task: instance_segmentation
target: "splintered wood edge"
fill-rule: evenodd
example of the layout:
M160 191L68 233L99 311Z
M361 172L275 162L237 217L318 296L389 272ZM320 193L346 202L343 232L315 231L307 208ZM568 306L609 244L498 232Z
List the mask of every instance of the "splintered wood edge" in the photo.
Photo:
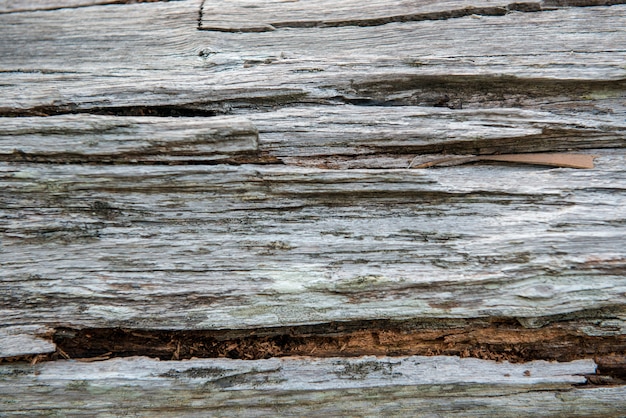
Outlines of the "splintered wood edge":
M565 168L588 169L594 168L594 163L595 155L583 154L553 153L539 153L535 154L506 154L491 156L479 156L453 157L443 158L414 166L415 159L410 163L408 168L426 168L443 165L449 166L460 165L473 162L488 161L516 163L525 164L551 166Z
M0 327L0 358L52 353L56 350L56 345L51 341L51 337L54 332L52 328L36 325L31 325L27 326L18 326Z

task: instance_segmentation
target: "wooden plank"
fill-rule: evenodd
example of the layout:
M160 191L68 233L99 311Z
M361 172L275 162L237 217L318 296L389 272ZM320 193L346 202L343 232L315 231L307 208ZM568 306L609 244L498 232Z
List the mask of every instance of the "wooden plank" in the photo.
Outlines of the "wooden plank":
M1 64L0 105L2 112L58 112L112 106L183 106L221 111L298 102L381 100L408 104L435 103L447 94L452 104L460 100L464 107L483 102L491 104L504 103L562 106L572 101L584 108L592 97L618 111L622 106L625 52L615 46L621 43L626 25L626 6L618 5L609 7L571 8L539 13L510 13L505 16L451 19L443 25L438 21L408 22L372 27L341 27L284 29L263 33L227 33L196 30L200 1L151 3L112 8L82 8L68 13L3 14L0 19L4 41L0 43L0 56L11 56ZM24 32L23 27L55 30L56 37L42 37L37 30ZM255 8L248 9L250 20L256 19ZM497 44L482 41L491 38L498 33ZM108 23L93 32L92 27L103 21ZM22 88L29 85L29 94L25 95Z
M53 329L37 325L29 325L25 326L0 326L0 358L21 356L54 352L56 348L55 344L49 341L54 331Z
M49 117L2 118L0 126L0 160L15 160L57 162L96 162L100 163L121 162L169 162L214 161L238 154L254 154L258 149L258 131L254 125L240 117L190 118L125 117L86 115L62 115Z
M296 28L346 26L374 26L395 22L443 19L491 12L500 15L506 14L508 2L502 0L476 0L471 2L460 0L429 0L411 4L399 0L389 1L375 0L364 4L354 0L343 1L339 4L330 0L309 1L262 0L261 1L240 0L236 1L203 2L201 29L228 32L260 32L276 30L278 28ZM539 3L534 3L540 8Z
M172 167L138 166L57 166L3 163L0 177L4 244L0 277L5 298L1 312L6 324L30 323L87 327L133 326L138 328L201 329L257 327L377 318L513 316L535 317L624 305L625 252L622 244L626 202L623 149L598 150L597 169L582 171L528 167L463 166L432 170L398 169L329 170L280 166L194 166Z
M523 364L498 363L474 359L461 359L453 357L411 357L389 358L364 357L357 359L336 358L326 359L296 358L252 361L232 360L193 360L182 362L157 361L145 358L118 359L92 363L64 361L34 365L4 365L1 372L0 387L3 394L0 411L10 414L24 414L55 413L65 415L115 415L131 412L140 416L171 416L172 411L187 416L234 414L250 416L303 415L313 413L341 415L403 416L424 413L451 416L562 416L565 410L569 416L600 415L610 417L620 416L625 406L624 387L583 388L571 386L585 382L584 375L593 373L596 365L589 360L566 363L535 362Z

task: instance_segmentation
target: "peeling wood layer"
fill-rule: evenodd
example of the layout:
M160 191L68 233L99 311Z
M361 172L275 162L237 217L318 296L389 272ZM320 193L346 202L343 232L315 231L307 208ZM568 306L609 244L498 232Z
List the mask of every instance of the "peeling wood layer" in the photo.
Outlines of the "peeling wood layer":
M34 355L45 353L53 353L56 349L55 344L51 341L55 332L53 329L38 325L28 325L24 326L0 326L0 358Z
M241 117L190 118L103 116L82 114L47 117L2 118L0 129L0 159L6 161L119 163L225 161L237 154L259 154L256 162L268 161L299 166L337 168L404 168L433 160L432 154L471 154L482 155L620 148L626 147L626 120L615 114L601 113L583 119L550 111L536 111L511 108L453 110L444 108L401 106L389 110L380 106L291 106L273 111L248 114L249 121Z
M289 107L275 111L247 114L260 132L260 149L282 160L285 164L342 169L353 168L407 168L416 156L415 165L433 158L432 154L474 154L481 155L622 148L626 147L626 122L621 113L613 114L599 111L582 118L573 114L562 114L557 111L540 111L514 108L478 109L451 109L435 107L405 106L392 107L343 105L339 106L307 106Z

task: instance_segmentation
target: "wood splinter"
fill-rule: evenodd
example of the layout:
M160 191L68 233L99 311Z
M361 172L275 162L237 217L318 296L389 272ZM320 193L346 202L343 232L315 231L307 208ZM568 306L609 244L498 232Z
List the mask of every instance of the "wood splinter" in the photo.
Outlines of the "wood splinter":
M489 161L526 164L549 166L566 168L589 169L595 168L593 160L597 156L586 154L556 153L530 153L526 154L512 154L450 157L438 159L417 165L413 165L418 157L414 158L407 168L427 168L437 166L453 166L476 162Z

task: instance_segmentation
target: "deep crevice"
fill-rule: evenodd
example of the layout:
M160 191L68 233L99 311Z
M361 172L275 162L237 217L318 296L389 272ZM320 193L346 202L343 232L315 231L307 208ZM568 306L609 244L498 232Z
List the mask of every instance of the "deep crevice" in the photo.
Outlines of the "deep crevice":
M206 109L185 105L136 106L121 106L80 108L74 105L68 104L59 106L49 105L45 105L22 109L4 108L0 108L0 117L30 117L34 116L41 117L71 114L87 114L113 116L142 116L165 117L207 117L218 116L218 111L211 109Z
M205 27L202 21L204 1L201 6L198 30L239 33L249 33L266 32L284 28L318 28L356 26L364 27L379 26L394 23L414 22L436 20L446 20L466 17L474 15L487 16L502 16L512 12L532 13L537 12L550 11L566 7L581 7L608 6L625 4L626 0L546 0L539 2L514 2L504 6L482 7L471 6L459 9L455 9L432 12L427 12L371 18L347 20L313 20L270 22L266 24L259 23L249 27L232 28L222 27Z
M167 360L178 360L194 358L225 358L250 360L289 356L333 357L339 356L350 357L368 355L401 356L412 355L448 355L501 361L522 362L535 360L564 361L592 358L600 364L599 373L604 377L595 379L594 384L612 384L626 380L626 336L618 333L592 336L584 334L578 330L588 322L575 316L543 318L538 325L531 320L510 318L447 319L381 320L338 322L310 325L232 330L156 330L113 328L56 328L53 339L58 351L49 355L31 356L30 361L66 359L80 359L84 361L94 361L126 356L145 356ZM596 314L608 317L612 315L609 310ZM25 357L3 361L30 360Z

